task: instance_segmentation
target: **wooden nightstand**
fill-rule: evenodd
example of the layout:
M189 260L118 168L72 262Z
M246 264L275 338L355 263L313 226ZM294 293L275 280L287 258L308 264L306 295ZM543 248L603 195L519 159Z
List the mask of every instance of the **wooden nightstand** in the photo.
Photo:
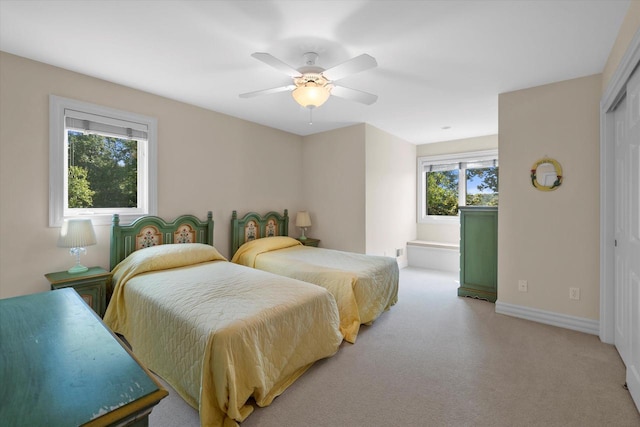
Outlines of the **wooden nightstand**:
M297 239L299 241L305 246L309 246L318 247L320 241L321 240L308 237L305 240Z
M72 287L99 316L103 318L106 308L106 296L108 283L110 279L110 273L101 267L91 267L88 271L81 273L71 274L66 271L44 274L51 284L51 289L53 290Z

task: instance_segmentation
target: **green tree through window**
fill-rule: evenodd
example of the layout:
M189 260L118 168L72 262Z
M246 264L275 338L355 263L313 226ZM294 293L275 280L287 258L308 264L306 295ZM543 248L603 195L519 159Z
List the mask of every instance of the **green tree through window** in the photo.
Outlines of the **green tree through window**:
M128 140L96 134L85 134L74 131L68 131L68 140L69 177L68 184L68 208L124 208L137 207L137 148L138 142L134 140Z
M453 216L457 215L458 207L458 183L459 178L458 170L452 170L432 172L427 172L427 211L428 215L438 215Z
M74 208L85 208L93 206L93 196L96 191L91 190L89 181L87 179L87 169L77 166L70 166L68 169L69 176L68 177L68 183L69 207Z
M466 196L466 206L498 206L498 176L499 168L496 166L489 167L468 169L465 171L467 187ZM476 183L476 191L472 191L469 187L470 182Z

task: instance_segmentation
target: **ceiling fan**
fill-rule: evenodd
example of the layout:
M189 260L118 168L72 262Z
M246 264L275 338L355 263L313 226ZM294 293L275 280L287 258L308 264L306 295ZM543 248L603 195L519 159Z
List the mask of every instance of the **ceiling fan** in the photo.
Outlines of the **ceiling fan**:
M287 91L291 91L293 98L301 105L310 109L321 106L331 95L368 105L375 103L378 97L369 93L335 84L339 80L348 76L377 66L376 59L367 54L360 55L326 70L316 65L316 61L319 55L314 52L307 52L303 56L306 65L296 69L267 53L257 52L250 55L293 78L292 84L284 86L240 94L241 99Z

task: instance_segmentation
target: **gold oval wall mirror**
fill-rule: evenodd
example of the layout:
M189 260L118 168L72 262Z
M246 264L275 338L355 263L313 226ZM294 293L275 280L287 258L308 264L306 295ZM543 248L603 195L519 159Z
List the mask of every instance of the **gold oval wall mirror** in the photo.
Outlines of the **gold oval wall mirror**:
M539 190L544 191L551 191L556 189L561 185L563 176L562 175L562 169L559 163L553 159L545 157L534 163L531 169L531 181L533 186Z

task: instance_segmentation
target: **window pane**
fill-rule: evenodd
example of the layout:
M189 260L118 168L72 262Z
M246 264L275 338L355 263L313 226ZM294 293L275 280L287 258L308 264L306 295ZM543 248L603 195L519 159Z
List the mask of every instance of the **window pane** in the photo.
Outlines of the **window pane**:
M491 166L493 167L474 168L466 170L466 206L498 206L498 166Z
M85 134L75 131L68 131L68 208L138 208L138 161L138 141L123 139L96 134Z
M459 169L454 170L431 172L426 172L427 186L427 215L437 215L454 216L458 215L458 193Z

